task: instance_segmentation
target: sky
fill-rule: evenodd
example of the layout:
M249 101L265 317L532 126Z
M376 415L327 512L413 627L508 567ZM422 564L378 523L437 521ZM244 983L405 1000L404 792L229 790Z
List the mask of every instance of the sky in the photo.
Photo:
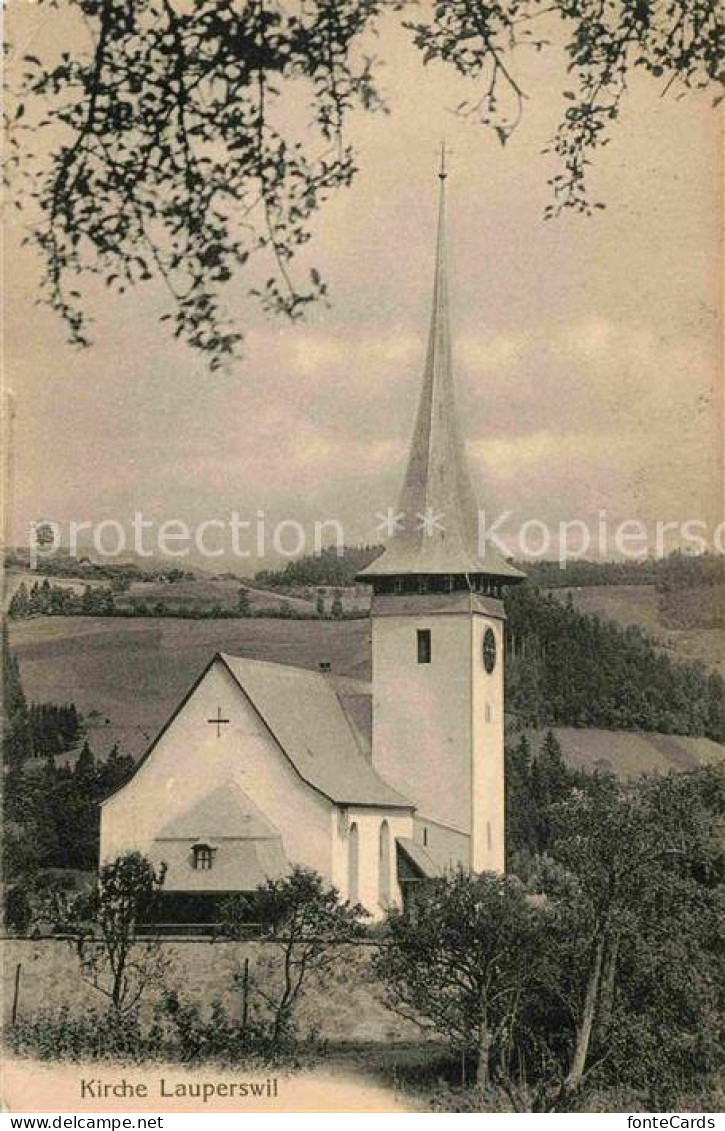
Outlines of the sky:
M543 221L555 159L541 154L565 105L560 92L567 84L558 50L521 58L520 72L528 97L522 123L505 149L481 125L457 118L450 109L476 90L440 65L426 67L395 19L388 18L374 50L386 61L380 76L391 114L355 114L348 133L358 152L360 173L316 218L311 256L330 286L330 304L293 326L266 317L245 296L243 279L229 287L230 305L246 333L244 357L223 374L209 374L203 357L171 339L157 317L165 299L156 285L101 303L91 296L94 346L82 353L67 345L58 317L37 303L40 264L11 216L6 241L5 381L17 397L14 531L18 542L32 520L128 522L137 510L156 522L177 518L192 525L236 512L275 521L337 519L349 542L378 542L377 514L396 504L423 370L432 283L437 189L437 151L443 136L449 148L448 249L456 387L469 461L481 504L489 514L511 511L510 528L533 518L550 525L576 518L592 526L603 509L612 520L719 520L723 468L720 336L720 123L706 95L663 99L654 81L636 81L609 146L595 158L590 191L608 207L592 218L570 215ZM16 25L37 54L64 29L48 29L43 12L15 1Z

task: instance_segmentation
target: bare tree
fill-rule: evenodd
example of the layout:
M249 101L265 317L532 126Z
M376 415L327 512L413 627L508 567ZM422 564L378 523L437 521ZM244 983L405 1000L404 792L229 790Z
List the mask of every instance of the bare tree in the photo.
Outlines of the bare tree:
M323 985L339 953L338 944L358 939L363 930L360 920L367 914L362 907L340 902L337 891L325 883L318 873L296 866L289 876L264 882L252 895L235 897L225 907L224 931L230 938L246 937L250 920L261 924L262 938L276 945L280 960L277 966L277 985L274 990L257 985L254 992L263 999L271 1013L270 1040L276 1048L294 1036L296 1009L313 975L318 987Z
M159 939L138 939L137 932L138 921L147 915L163 885L165 866L155 869L147 859L137 852L130 852L102 866L97 887L90 895L77 898L63 909L63 927L70 935L76 950L83 979L110 1000L113 1009L119 1013L129 1012L137 1005L148 988L159 984L169 965Z

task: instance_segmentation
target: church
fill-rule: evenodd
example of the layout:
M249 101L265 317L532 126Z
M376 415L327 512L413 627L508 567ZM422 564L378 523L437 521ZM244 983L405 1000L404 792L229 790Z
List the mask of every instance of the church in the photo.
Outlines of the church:
M296 864L316 870L346 899L363 905L375 920L391 905L401 906L416 884L453 867L502 872L505 858L504 769L503 588L524 576L488 547L479 554L477 509L456 414L451 358L445 236L445 171L442 167L431 323L421 392L405 476L393 530L382 554L358 576L371 587L372 684L321 672L217 653L141 758L131 779L102 804L101 860L135 849L166 868L165 892L179 898L207 895L215 900L285 874Z

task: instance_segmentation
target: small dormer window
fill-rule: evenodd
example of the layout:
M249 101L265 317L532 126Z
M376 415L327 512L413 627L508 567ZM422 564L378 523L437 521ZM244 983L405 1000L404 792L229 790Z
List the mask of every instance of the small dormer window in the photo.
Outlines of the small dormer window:
M195 870L212 870L214 854L216 850L210 846L206 844L199 843L194 845L192 848L193 857L192 862Z

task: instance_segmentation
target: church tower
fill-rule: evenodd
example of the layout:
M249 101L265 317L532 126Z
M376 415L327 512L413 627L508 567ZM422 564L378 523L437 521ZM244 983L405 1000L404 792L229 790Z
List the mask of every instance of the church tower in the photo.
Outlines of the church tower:
M394 529L383 553L358 578L372 584L373 760L379 775L416 805L415 839L440 868L459 865L476 871L504 869L504 634L503 585L520 581L525 576L487 546L478 553L478 513L456 415L452 374L445 236L445 159L440 169L440 196L432 313L424 375L407 468L397 511L390 521Z

